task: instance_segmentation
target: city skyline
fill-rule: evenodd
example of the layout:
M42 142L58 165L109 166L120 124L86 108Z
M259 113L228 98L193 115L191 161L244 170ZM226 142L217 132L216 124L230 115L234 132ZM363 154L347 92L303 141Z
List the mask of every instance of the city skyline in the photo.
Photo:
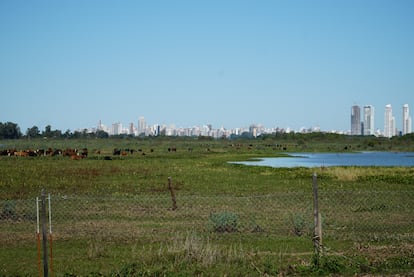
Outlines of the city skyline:
M414 38L412 34L414 1L405 0L329 1L320 0L264 1L254 2L247 0L212 1L165 0L155 1L86 1L78 0L58 2L52 0L22 1L3 0L0 5L0 92L3 106L0 110L0 121L17 122L23 131L33 126L50 126L62 130L95 127L99 119L108 124L115 122L137 123L137 116L143 115L154 123L187 127L206 124L229 129L257 124L296 130L318 126L323 130L349 130L349 106L353 103L368 103L377 108L376 129L382 129L384 117L377 111L391 101L395 108L407 103L414 105ZM397 125L401 124L401 113L395 113Z
M213 128L212 124L205 124L182 127L176 127L174 123L166 124L148 124L143 116L139 117L136 128L133 122L129 123L129 128L123 128L120 122L113 123L112 127L108 127L99 122L96 130L103 130L107 132L111 135L126 134L138 135L142 134L149 135L159 135L161 129L168 136L182 135L189 136L196 136L201 135L218 137L221 135L211 135L210 132L220 132L226 134L226 136L233 134L239 135L244 132L252 133L254 137L255 135L279 132L300 132L304 133L311 132L327 132L352 135L370 135L390 137L412 133L412 122L408 104L402 105L402 120L401 129L398 128L391 104L387 104L384 108L384 125L382 130L379 128L375 129L375 108L371 105L363 105L363 114L361 114L361 107L357 105L351 106L351 128L348 130L323 130L318 126L314 126L297 130L278 126L265 126L261 124L252 123L248 126L242 126L234 128L227 128L223 126ZM189 132L197 132L195 133L187 133Z
M361 113L361 106L354 104L351 108L351 121L350 128L345 130L335 129L323 129L319 125L304 127L297 129L277 125L269 126L259 123L251 123L236 127L216 126L210 123L201 123L188 126L177 126L174 122L164 123L152 122L148 124L144 116L139 116L136 122L129 121L126 125L120 121L112 121L109 126L105 125L100 119L95 126L81 127L73 129L65 128L64 129L54 128L56 130L65 131L88 132L93 133L97 131L104 131L111 135L117 135L124 134L137 136L142 134L149 135L156 135L163 134L169 136L198 136L200 135L220 137L222 136L215 133L221 132L225 137L233 134L238 135L244 132L249 132L255 135L275 133L279 132L288 133L292 132L297 133L322 132L352 135L370 135L390 137L412 133L412 120L409 111L409 104L402 104L402 110L401 125L398 124L391 104L384 105L384 122L383 129L375 127L375 109L373 105L364 105ZM17 121L12 123L17 124L23 134L31 128L36 127L41 130L42 126L32 125L24 130ZM49 123L43 127L53 128ZM214 133L217 135L210 134Z
M218 127L211 124L202 124L184 127L177 127L174 123L166 124L160 124L156 123L148 124L143 116L139 116L137 125L132 122L126 125L118 121L113 123L108 126L99 121L96 127L79 129L77 131L87 130L89 132L104 131L111 135L120 135L124 134L137 136L141 135L150 136L156 136L162 134L168 136L210 136L219 138L223 136L227 137L231 135L240 135L247 132L251 134L255 137L261 134L267 134L279 132L283 132L287 133L294 132L300 132L305 133L321 131L319 127L315 126L310 128L305 128L298 130L294 130L289 128L273 127L268 127L261 124L252 124L245 126L231 128L227 128L223 126ZM338 133L342 133L339 130Z
M397 125L396 117L394 116L393 109L391 104L386 104L384 110L384 125L382 130L378 128L375 131L375 108L371 105L365 105L363 111L364 112L362 116L363 121L361 121L361 108L357 105L353 105L351 108L351 128L350 135L371 135L384 136L389 138L394 136L407 134L412 133L412 125L411 116L409 112L409 104L402 105L402 110L401 125Z

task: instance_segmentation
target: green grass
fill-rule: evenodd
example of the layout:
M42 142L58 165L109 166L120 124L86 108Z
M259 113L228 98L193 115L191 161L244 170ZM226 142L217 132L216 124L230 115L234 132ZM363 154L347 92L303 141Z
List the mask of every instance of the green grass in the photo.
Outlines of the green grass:
M0 157L0 214L14 215L0 219L0 275L37 275L37 262L35 198L43 189L52 195L54 240L53 251L56 276L69 275L89 275L123 276L128 274L138 276L258 276L283 274L310 275L324 275L340 273L346 275L371 273L382 274L412 272L414 259L414 236L412 211L414 187L414 168L345 167L323 168L286 168L252 167L227 162L282 155L280 144L292 151L341 151L345 144L353 150L376 147L389 149L412 150L412 144L379 139L368 143L363 139L342 137L308 140L301 137L297 141L275 138L236 141L186 138L169 138L85 140L31 140L1 141L2 148L32 149L41 148L88 148L90 153L87 159L75 161L65 157ZM320 206L323 218L325 257L316 264L313 258L312 230L313 222L312 175L315 171L318 176ZM211 218L224 213L234 215L238 228L230 232L216 232ZM177 200L178 209L173 211L167 177L171 177ZM113 148L126 149L142 149L131 155L112 157ZM105 160L104 156L111 156L113 160ZM167 151L174 147L176 152Z

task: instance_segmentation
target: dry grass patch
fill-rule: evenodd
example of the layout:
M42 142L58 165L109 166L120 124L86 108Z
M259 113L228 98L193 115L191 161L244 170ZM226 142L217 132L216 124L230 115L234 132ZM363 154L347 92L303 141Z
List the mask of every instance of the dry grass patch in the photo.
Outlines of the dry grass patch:
M166 254L172 254L181 261L185 261L191 263L198 263L208 267L220 261L230 263L241 260L246 260L248 257L248 253L243 248L241 244L221 245L215 243L208 237L203 237L191 232L184 234L177 234L164 246L160 246L160 255Z

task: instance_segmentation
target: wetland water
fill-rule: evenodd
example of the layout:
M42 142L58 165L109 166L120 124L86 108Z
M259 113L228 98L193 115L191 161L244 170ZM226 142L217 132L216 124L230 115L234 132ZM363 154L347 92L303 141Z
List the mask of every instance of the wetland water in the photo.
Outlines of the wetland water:
M409 167L414 166L414 152L358 152L356 153L287 153L287 157L280 157L264 158L254 161L235 162L236 164L240 164L256 166L285 167L289 168L294 167L317 167L340 166L398 166Z

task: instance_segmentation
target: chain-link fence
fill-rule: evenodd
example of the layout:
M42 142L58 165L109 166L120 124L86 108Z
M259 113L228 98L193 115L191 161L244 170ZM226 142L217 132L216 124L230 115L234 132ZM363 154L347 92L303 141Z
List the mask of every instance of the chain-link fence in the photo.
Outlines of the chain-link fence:
M47 208L51 215L52 226L47 227L48 232L52 231L54 266L55 272L65 273L72 268L70 264L82 259L85 264L97 264L100 257L105 258L107 245L120 261L128 261L135 246L144 250L146 244L160 244L170 242L173 236L190 232L201 234L222 234L226 236L237 236L237 241L242 242L259 238L265 245L267 240L284 240L288 238L311 241L313 230L313 198L312 191L293 191L279 192L265 195L235 196L224 195L206 196L183 194L177 193L174 200L167 190L163 193L136 195L132 197L113 196L107 197L97 197L81 195L50 195L51 209ZM414 191L361 191L342 189L344 190L319 190L319 209L322 215L323 240L328 242L343 241L357 242L387 240L414 240ZM14 200L0 200L0 240L2 257L9 256L0 266L7 269L12 261L28 269L29 274L36 272L38 252L36 240L37 224L37 206L36 199L18 199ZM130 245L129 251L121 251L121 245ZM313 251L310 243L309 252Z

